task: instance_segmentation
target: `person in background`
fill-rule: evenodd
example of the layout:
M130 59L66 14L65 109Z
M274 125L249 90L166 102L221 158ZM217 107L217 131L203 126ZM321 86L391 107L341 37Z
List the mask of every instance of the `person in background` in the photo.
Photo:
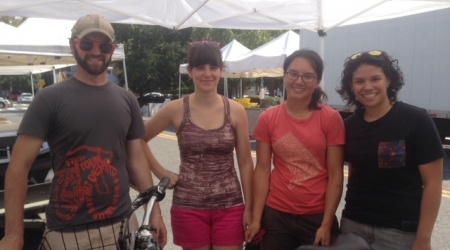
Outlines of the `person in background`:
M257 141L257 161L253 179L254 208L252 222L247 240L250 241L261 228L267 231L262 241L262 248L270 250L291 250L303 245L311 244L329 246L338 233L338 224L335 213L341 198L343 183L343 166L345 131L342 119L337 111L324 105L327 97L320 87L324 67L323 62L319 55L311 50L302 49L294 52L286 58L283 66L287 97L287 101L276 107L267 110L261 114L257 122L253 136ZM274 167L271 172L272 162Z
M253 166L250 149L248 123L246 112L242 105L217 93L218 84L222 74L224 65L221 58L220 43L213 41L195 41L190 44L188 56L188 70L189 76L194 82L194 93L177 100L169 102L150 119L145 124L146 129L145 142L149 141L171 125L175 128L179 144L181 162L179 175L166 171L156 160L147 146L147 156L153 171L157 177L168 176L172 179L170 187L175 186L171 211L171 215L174 243L184 249L199 250L221 249L226 250L241 250L244 239L244 232L250 224L252 207L252 195L251 186ZM241 190L241 186L235 168L233 155L235 149L245 200L245 206Z
M136 98L130 93L107 80L106 71L115 48L115 34L110 22L100 15L92 14L80 18L73 27L70 42L72 52L77 62L77 71L74 76L62 82L40 90L26 112L20 125L5 180L5 198L6 220L5 236L0 243L0 250L18 250L23 248L24 225L23 221L24 205L27 188L27 174L43 143L47 139L51 152L54 173L46 215L48 233L43 241L43 246L47 249L86 249L114 243L118 236L122 218L129 215L131 211L131 202L129 193L128 172L130 172L139 190L143 191L153 185L151 173L140 141L146 132ZM68 227L85 223L91 228L100 226L102 235L94 234L87 235L87 230L74 228L63 235L49 230ZM150 221L158 230L156 237L160 245L164 247L166 240L166 229L161 217ZM138 226L137 219L133 217L132 229ZM160 206L156 204L154 213L160 213Z
M397 94L404 84L403 75L396 60L392 59L386 52L375 50L358 53L346 59L338 92L347 105L356 107L354 114L345 120L346 134L346 146L345 157L349 167L349 178L347 188L345 207L342 214L341 232L352 232L362 235L372 246L375 250L396 249L431 250L430 239L441 201L443 173L443 158L445 154L435 125L425 110L396 100Z

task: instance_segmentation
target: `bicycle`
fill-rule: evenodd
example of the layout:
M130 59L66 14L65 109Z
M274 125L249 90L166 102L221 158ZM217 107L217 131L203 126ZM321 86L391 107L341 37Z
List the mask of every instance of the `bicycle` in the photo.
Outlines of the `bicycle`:
M295 250L373 250L373 249L367 241L361 236L357 234L353 233L341 233L336 239L334 243L330 246L329 247L325 246L321 246L305 245L298 248Z
M39 250L52 250L49 238L57 236L62 241L58 247L53 247L53 249L63 250L69 250L73 249L82 250L93 250L98 249L107 250L161 250L152 234L157 229L149 224L155 202L163 200L165 196L165 191L170 182L169 178L165 177L161 179L158 185L152 187L140 193L136 199L132 203L132 212L128 216L117 218L117 217L99 221L92 223L88 223L52 230L48 230L44 235ZM132 214L145 203L147 205L141 225L138 230L130 230L129 225ZM118 236L116 239L116 228L119 222L121 222ZM114 235L102 233L102 231L106 231L105 228L110 232L112 231ZM82 240L80 236L85 236Z

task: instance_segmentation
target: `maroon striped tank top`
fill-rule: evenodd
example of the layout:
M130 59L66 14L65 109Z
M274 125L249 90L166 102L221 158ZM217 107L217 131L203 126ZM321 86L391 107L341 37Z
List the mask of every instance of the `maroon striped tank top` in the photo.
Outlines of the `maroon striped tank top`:
M184 106L184 115L177 135L180 152L181 163L180 167L179 180L174 190L173 201L173 205L180 208L191 209L223 209L242 204L243 202L241 188L234 165L233 151L236 143L235 130L232 125L230 115L230 108L228 99L222 96L225 109L224 113L225 117L223 125L219 129L205 130L195 125L191 120L189 105L189 96L185 96L183 100Z

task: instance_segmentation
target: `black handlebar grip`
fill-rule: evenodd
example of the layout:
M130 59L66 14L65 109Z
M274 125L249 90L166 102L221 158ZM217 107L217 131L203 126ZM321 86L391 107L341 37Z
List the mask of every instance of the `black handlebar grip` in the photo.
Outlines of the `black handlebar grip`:
M170 183L170 179L167 177L163 177L159 183L158 186L158 192L163 193L165 193L166 188L167 188Z

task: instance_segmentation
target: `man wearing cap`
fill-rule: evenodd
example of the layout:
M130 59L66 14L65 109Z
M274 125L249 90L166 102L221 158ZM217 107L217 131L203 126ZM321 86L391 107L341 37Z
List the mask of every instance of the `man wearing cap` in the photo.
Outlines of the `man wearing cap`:
M115 38L114 31L109 21L98 15L87 15L79 19L73 27L70 42L72 52L77 62L77 71L74 76L62 82L40 90L24 116L18 131L18 135L7 171L5 181L5 199L6 219L5 236L0 243L0 250L17 250L22 249L24 242L23 210L27 187L27 174L44 140L47 140L51 150L54 175L50 192L49 204L46 210L47 230L73 226L82 223L91 223L95 226L105 218L115 226L101 224L103 241L107 237L117 238L121 218L131 212L131 201L129 195L128 173L130 173L140 191L145 190L153 185L151 173L140 143L145 131L138 103L135 96L107 80L106 71L115 48ZM72 230L72 240L48 235L45 244L50 244L52 249L69 249L69 244L75 244ZM156 237L161 246L165 246L167 233L161 216L155 216L150 222L158 229ZM75 229L78 242L86 240L86 231ZM90 232L90 244L94 244L98 235ZM156 204L153 214L161 215L160 207ZM137 221L134 215L132 222L137 227ZM52 244L64 242L65 246Z

